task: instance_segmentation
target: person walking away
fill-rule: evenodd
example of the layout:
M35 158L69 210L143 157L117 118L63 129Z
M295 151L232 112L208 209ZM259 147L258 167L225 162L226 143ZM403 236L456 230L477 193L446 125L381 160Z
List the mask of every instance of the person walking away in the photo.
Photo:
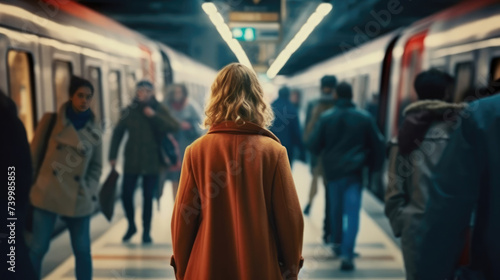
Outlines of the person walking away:
M303 139L307 142L313 129L322 113L332 108L335 103L334 96L337 83L337 77L328 75L323 77L322 76L320 89L321 91L321 97L308 103L306 114L306 126ZM313 200L317 193L317 190L319 177L322 177L325 185L325 191L328 191L323 175L324 175L321 157L311 154L310 157L310 161L312 178L308 201L308 202L304 208L304 214L309 215ZM328 224L330 220L328 216L329 214L328 207L329 209L329 203L326 199L325 206L325 216L323 230L323 241L326 243L332 243L338 247L341 242L341 235L335 236L331 236L329 230L330 226ZM337 225L341 225L341 217L335 220Z
M384 144L382 136L377 127L373 118L366 111L356 108L352 101L352 87L346 83L342 83L337 86L335 107L323 113L314 128L307 145L311 152L317 155L323 153L322 161L324 168L325 179L327 183L327 197L329 204L330 229L334 237L341 232L342 238L341 245L338 251L342 259L341 270L354 270L354 247L359 225L359 214L361 206L361 195L362 169L366 166L374 170L380 169L384 160ZM336 226L336 220L339 216L344 218L342 226Z
M90 107L92 101L94 97L94 89L91 83L84 79L73 76L70 82L69 92L70 100L61 106L56 116L49 113L44 115L37 127L31 147L33 170L40 170L30 191L30 200L34 207L32 244L30 246L30 258L37 275L40 276L42 259L48 250L57 217L60 216L66 223L70 233L71 243L75 258L75 272L77 280L92 280L92 268L90 230L90 217L99 207L97 198L100 187L100 180L102 169L102 155L101 130ZM44 152L43 139L48 139L48 143ZM51 121L54 127L49 129ZM41 160L41 167L36 166Z
M200 127L201 121L201 117L198 110L188 97L188 92L186 86L182 84L173 85L167 100L168 100L167 105L172 115L180 124L180 130L173 135L178 144L180 153L180 158L175 166L169 168L167 175L167 180L172 180L173 190L173 196L175 200L178 187L183 157L186 147L203 134L202 130Z
M110 164L115 167L119 147L124 134L128 131L128 140L125 147L122 198L123 205L128 222L128 229L122 240L127 243L137 230L134 219L135 218L133 200L138 179L142 176L143 200L143 207L142 218L143 224L142 243L151 243L152 239L150 235L152 214L152 206L153 194L157 187L161 161L160 155L159 136L165 135L169 132L177 131L179 125L169 112L167 108L158 102L154 96L155 91L152 83L144 79L136 84L136 96L132 103L122 113L120 121L116 126L113 133L109 155Z
M1 279L24 280L32 280L39 279L34 270L29 257L29 251L24 236L24 232L28 214L29 194L32 183L32 165L29 145L25 128L18 116L16 104L0 90L0 131L8 132L8 137L0 137L0 167L3 172L2 182L7 185L4 190L6 195L2 195L2 205L9 210L14 209L13 215L9 215L9 211L2 211L1 219L6 222L8 218L16 218L16 220L11 221L1 228L0 235L4 237L0 243L0 251L3 253L0 259L3 265L0 275ZM14 252L11 251L12 241L9 242L6 237L10 236L13 230L15 233L15 248ZM9 197L14 197L15 200L9 200ZM13 262L10 257L14 257Z
M421 73L416 77L414 85L419 101L409 105L404 111L405 118L397 136L398 141L390 153L388 175L389 183L386 189L385 202L385 214L389 218L395 237L401 237L402 252L404 259L407 279L417 279L415 275L416 271L417 249L418 230L426 209L428 198L429 189L432 185L431 177L433 170L449 141L449 135L455 126L458 115L465 107L465 103L457 104L445 102L448 98L449 93L453 86L453 79L447 74L438 70L432 69Z
M212 85L210 99L206 107L204 125L209 127L208 133L187 147L182 168L178 194L175 202L171 225L173 253L171 264L174 268L176 279L204 279L208 280L225 279L251 280L258 279L276 280L287 279L297 280L299 271L302 265L303 219L286 151L277 137L268 130L273 118L272 108L264 100L262 88L254 71L239 63L232 63L221 70Z
M469 107L461 113L457 129L451 134L449 142L439 162L436 166L432 178L432 186L429 190L429 201L421 223L417 247L416 278L421 279L437 280L446 279L497 279L500 274L500 268L498 264L500 259L500 222L500 187L500 175L497 170L500 165L500 151L498 147L498 140L500 136L500 96L494 95L470 103ZM468 268L459 271L461 275L454 275L457 262L464 245L465 235L474 211L475 220L470 251L470 258L471 262Z
M280 140L281 144L286 148L291 167L293 162L294 156L295 148L303 149L302 137L297 110L289 100L290 90L288 87L282 87L279 91L279 97L272 103L272 107L275 119L270 129Z

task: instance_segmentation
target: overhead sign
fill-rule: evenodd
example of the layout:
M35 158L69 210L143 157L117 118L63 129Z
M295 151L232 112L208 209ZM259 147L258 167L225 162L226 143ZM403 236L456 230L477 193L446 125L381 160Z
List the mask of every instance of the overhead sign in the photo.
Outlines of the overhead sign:
M234 38L240 41L255 41L256 39L256 32L255 28L245 27L234 27L236 28L232 28L232 30L233 38Z

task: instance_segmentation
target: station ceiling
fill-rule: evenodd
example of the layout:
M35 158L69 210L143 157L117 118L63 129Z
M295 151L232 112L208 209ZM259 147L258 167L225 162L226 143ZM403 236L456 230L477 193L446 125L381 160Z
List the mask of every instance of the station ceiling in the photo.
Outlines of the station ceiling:
M407 26L416 21L460 2L458 0L332 0L333 9L317 27L305 42L292 56L279 74L289 75L342 52L346 46L354 47L366 40L370 40L401 27ZM79 0L81 4L100 12L151 38L162 42L180 51L209 66L218 69L231 62L237 61L235 57L201 8L203 0ZM272 43L254 42L245 42L241 43L253 65L257 65L262 73L266 68L298 31L321 1L317 0L284 0L286 4L282 19L280 40ZM216 0L215 3L224 11L243 0ZM223 13L224 19L228 20L228 13ZM259 2L282 0L260 0Z

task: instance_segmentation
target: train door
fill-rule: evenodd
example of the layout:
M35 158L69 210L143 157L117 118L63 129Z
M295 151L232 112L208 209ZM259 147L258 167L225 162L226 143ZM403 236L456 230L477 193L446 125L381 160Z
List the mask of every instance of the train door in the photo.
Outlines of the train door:
M428 31L426 30L412 36L406 43L405 45L401 63L402 63L399 84L397 93L396 110L394 116L392 130L392 137L397 136L399 126L402 121L402 113L406 106L417 99L417 96L413 86L415 78L422 69L422 60L424 48L424 40Z
M32 140L36 126L38 116L42 109L40 100L41 96L39 89L40 77L34 74L39 72L38 37L32 35L28 35L1 28L0 29L0 74L1 80L0 87L14 102L16 104L18 115L25 127L27 133L28 141Z
M94 88L94 96L91 105L91 109L96 117L96 121L102 130L102 136L101 138L102 144L103 162L107 162L106 160L113 130L111 124L110 117L110 113L107 109L109 106L109 101L107 97L109 93L108 87L108 83L103 82L105 77L108 75L108 61L109 57L103 53L92 51L93 52L85 51L81 57L82 63L82 76L90 81ZM107 174L109 165L104 165L103 174Z
M45 104L46 111L51 112L57 112L62 105L69 100L69 84L72 75L81 76L81 64L80 59L81 47L60 42L52 39L40 38L40 49L42 64L40 76L42 77L42 95L44 96L43 100Z
M124 99L123 99L125 84L125 66L113 63L109 65L109 70L106 77L103 77L104 81L106 81L108 88L108 107L110 126L113 127L119 122L121 112L124 107Z

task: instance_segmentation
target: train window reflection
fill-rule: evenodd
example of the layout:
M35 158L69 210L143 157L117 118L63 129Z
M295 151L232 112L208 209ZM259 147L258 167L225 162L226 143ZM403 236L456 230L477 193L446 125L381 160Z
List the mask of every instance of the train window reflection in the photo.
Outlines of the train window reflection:
M462 101L464 97L464 93L470 88L472 87L473 81L473 66L472 62L466 62L462 63L458 63L455 67L455 85L453 101L458 102Z
M55 90L55 96L56 110L58 110L63 104L69 100L69 85L71 77L73 72L71 63L66 61L54 61L53 78L53 82Z
M498 58L496 58L492 61L491 66L490 72L491 77L491 81L495 81L498 79L500 79L500 57Z
M101 73L101 69L97 67L90 66L87 70L87 75L89 80L92 84L94 87L94 93L91 108L96 117L97 122L101 122L105 119L103 119L102 102L102 90Z
M136 78L135 74L131 72L127 75L127 79L128 95L125 97L127 98L123 104L124 106L129 104L132 99L135 95Z
M10 97L15 103L17 105L18 115L25 127L28 139L30 142L34 134L36 114L35 111L35 96L33 86L33 65L31 56L28 53L14 50L10 50L8 53L9 87L10 91Z
M108 75L109 95L110 113L110 117L112 124L117 124L119 120L120 116L120 112L122 107L121 88L121 77L119 71L111 71Z

